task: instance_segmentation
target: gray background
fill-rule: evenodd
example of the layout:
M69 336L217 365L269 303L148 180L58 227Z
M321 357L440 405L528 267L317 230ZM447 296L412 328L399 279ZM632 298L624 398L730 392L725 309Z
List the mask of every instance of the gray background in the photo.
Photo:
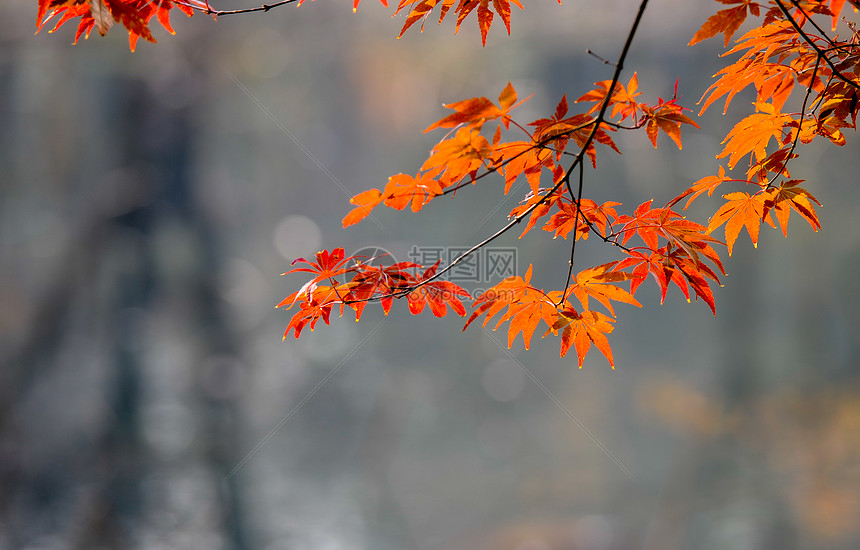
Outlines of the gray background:
M399 302L387 318L372 306L358 325L347 316L298 339L280 340L290 315L271 307L304 282L301 276L278 277L292 259L324 248L382 246L403 260L411 246L467 246L492 233L523 194L502 195L499 180L462 190L456 201L438 200L421 213L384 211L346 231L339 226L350 195L382 184L396 172L414 173L440 135L420 132L444 114L440 104L478 95L496 96L509 79L529 101L518 114L523 123L548 114L564 92L573 100L612 73L583 50L615 58L639 3L628 1L537 3L514 13L512 37L495 28L482 50L472 17L455 38L450 23L394 40L402 22L370 0L354 15L347 1L321 1L220 20L174 14L175 38L156 28L157 45L141 42L133 55L120 28L70 47L74 26L32 37L35 2L0 4L0 548L510 549L523 550L854 548L860 541L860 387L858 383L860 228L856 134L843 147L807 146L793 168L823 204L819 234L793 216L788 240L765 228L757 251L742 234L727 267L726 288L716 288L718 316L672 291L662 307L651 283L638 294L644 309L618 305L614 372L595 349L578 371L574 354L558 358L558 338L536 339L526 353L519 338L508 356L503 334L463 328L457 318L412 317ZM701 131L685 127L682 153L663 136L656 152L643 134L617 136L624 155L602 150L585 196L635 205L653 197L661 203L716 169L721 139L753 98L745 93L723 119L719 105L699 120ZM677 76L684 104L693 107L720 64L720 38L689 49L685 44L718 3L654 0L644 18L623 78L637 71L646 98L670 97ZM568 245L538 230L520 241L515 231L499 244L518 247L520 272L534 262L536 285L557 288L566 268ZM589 241L577 254L589 266L614 258L612 252ZM291 411L295 411L231 477L233 470ZM719 203L703 201L691 215L700 220ZM477 224L503 200L505 204L486 224ZM515 359L558 400L548 396Z

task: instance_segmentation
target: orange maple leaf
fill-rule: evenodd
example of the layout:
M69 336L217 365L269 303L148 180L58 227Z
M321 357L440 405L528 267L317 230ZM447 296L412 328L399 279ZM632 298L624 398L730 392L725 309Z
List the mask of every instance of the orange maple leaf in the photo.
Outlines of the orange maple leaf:
M466 311L459 297L471 298L470 294L458 285L449 281L439 280L434 280L416 288L409 293L407 297L410 312L414 315L420 314L428 304L435 317L443 317L447 312L448 305L459 315L464 316ZM431 278L437 273L441 260L425 271L423 275L417 282L421 282Z
M507 307L506 312L500 317L493 330L498 329L505 321L510 321L508 333L508 347L511 347L516 335L522 333L525 349L529 348L531 338L538 324L542 320L549 326L555 323L557 316L557 307L551 298L545 293L529 284L532 272L532 265L529 265L524 278L517 276L509 277L483 292L473 304L474 309L463 328L464 332L477 317L485 315L483 326L487 325L488 321Z
M493 147L485 137L480 134L479 130L466 126L459 129L454 136L439 142L433 149L430 157L426 160L421 169L425 171L441 170L438 178L443 188L455 184L468 175L474 177L479 169L492 159Z
M86 39L94 26L100 34L105 35L115 21L121 24L129 31L129 44L131 51L135 50L137 41L141 37L150 42L156 42L148 25L152 17L156 16L163 27L172 34L174 33L169 21L169 11L175 6L189 16L193 14L192 8L205 9L205 5L197 0L186 0L181 2L172 0L39 0L37 12L37 33L52 18L60 16L50 33L56 30L67 21L77 17L81 18L75 37L75 44L82 35Z
M720 33L724 33L724 43L727 47L733 35L741 26L747 16L747 10L755 16L759 16L759 4L748 0L718 0L725 4L741 4L741 5L723 10L718 12L707 20L689 43L690 46L714 36Z
M675 143L682 150L681 133L681 124L689 124L698 129L699 127L696 122L683 114L683 108L675 103L675 100L664 103L660 98L658 105L653 107L646 105L641 106L642 111L644 116L647 121L645 128L646 132L654 147L657 148L657 142L658 130L661 130L669 136Z
M318 320L322 319L328 325L332 309L336 304L341 304L341 315L343 311L343 296L348 290L343 287L321 286L311 281L303 286L300 290L290 295L274 307L277 309L285 306L289 310L297 303L299 303L299 309L293 316L288 324L283 336L284 341L290 330L294 330L295 338L299 338L300 334L304 327L309 325L312 332Z
M614 361L611 349L606 335L612 332L614 328L610 323L615 321L604 314L595 311L585 310L581 314L571 307L567 307L558 314L557 319L550 329L544 336L550 332L556 334L558 330L562 330L561 347L560 355L564 357L572 344L576 348L579 368L582 368L585 357L593 343L605 356L614 371Z
M494 13L498 14L505 24L506 30L510 35L510 25L511 3L523 10L522 5L519 0L491 0L460 0L453 12L458 13L455 28L455 33L459 32L460 25L467 16L477 10L478 24L482 39L482 44L486 46L486 37L494 17ZM398 38L402 37L404 33L418 21L422 21L421 29L423 33L423 22L429 15L435 7L441 4L439 22L444 20L455 3L455 0L402 0L395 12L395 16L408 8L409 12L403 27Z
M345 227L358 223L370 214L371 210L383 201L383 196L379 189L373 188L360 193L352 197L349 202L357 206L344 217L342 221L342 226Z
M728 201L711 217L707 232L711 233L725 222L725 231L726 243L729 255L732 254L734 244L737 239L742 228L746 227L748 233L754 246L756 248L761 222L765 219L772 225L772 221L768 218L764 218L764 206L767 197L763 192L758 192L752 195L744 192L734 192L722 196Z
M715 189L723 183L729 180L726 176L722 164L719 168L719 174L715 176L713 175L704 177L696 182L683 193L679 195L670 201L666 206L672 206L689 195L689 197L683 209L686 210L694 199L706 192L711 197Z
M524 175L533 193L537 193L539 189L541 172L544 167L550 169L554 166L552 159L553 155L551 149L534 142L516 141L497 144L495 148L493 158L493 165L500 168L505 178L505 185L504 194L508 193L511 187L520 175Z
M537 190L540 192L535 192L529 193L519 206L513 208L508 217L511 218L517 218L534 207L525 228L518 238L521 238L531 230L539 219L545 216L551 211L553 204L561 198L562 194L561 189L557 189L551 196L547 197L547 190Z
M581 271L575 276L569 288L569 292L573 293L581 303L584 309L589 310L589 296L597 300L608 309L611 314L615 316L614 310L611 304L611 300L629 304L638 307L643 307L630 293L614 284L620 282L626 281L639 277L633 273L613 270L620 262L611 262Z
M787 237L787 229L790 210L793 209L803 217L810 224L814 231L818 231L821 226L811 202L821 206L817 199L799 185L804 180L791 180L782 183L779 187L773 188L766 193L766 198L763 205L763 217L767 215L772 209L785 237Z
M296 267L280 275L284 275L297 272L306 272L314 274L314 278L307 284L314 284L326 280L331 280L353 269L353 266L349 262L354 260L354 256L346 257L343 247L339 247L330 251L324 250L316 253L315 257L316 261L311 261L304 258L297 258L290 265L303 264L307 267Z
M690 256L684 249L667 244L659 249L653 250L646 254L638 250L627 251L628 257L616 265L616 270L622 270L632 268L631 272L635 277L631 279L631 293L634 294L645 279L650 274L657 283L661 293L661 304L665 301L669 284L674 283L682 292L689 303L690 300L688 287L692 287L697 298L702 298L715 314L715 307L714 297L707 280L711 279L719 284L719 280L716 274L705 264L699 260Z
M528 126L534 126L533 140L537 143L554 148L557 159L561 157L567 145L568 141L572 139L578 147L583 147L591 135L595 122L595 118L582 114L576 114L566 118L559 118L559 108L553 118L544 118L531 122ZM592 167L596 167L596 151L594 141L608 146L618 153L622 154L605 129L615 131L611 126L599 125L586 151L592 163ZM562 101L566 109L566 101L563 96Z
M560 236L564 238L574 229L574 222L578 217L579 225L575 238L587 239L592 225L603 234L605 234L607 225L618 219L618 215L614 207L622 203L608 201L600 205L589 199L582 199L579 204L580 211L577 217L577 204L563 200L557 202L559 209L543 227L542 229L555 232L554 238Z
M723 150L716 158L723 158L729 155L728 166L731 170L744 155L751 154L756 161L766 159L767 155L766 148L771 139L775 138L780 142L786 125L792 121L791 115L778 113L772 104L762 103L756 103L757 113L747 116L735 125L723 141L725 145Z
M636 118L636 114L639 108L639 104L635 99L642 94L638 91L638 76L635 71L626 87L621 83L617 81L608 105L612 106L611 118L621 115L620 122L629 117ZM600 110L608 95L611 79L594 83L597 88L579 97L575 102L596 102L585 114L591 114Z
M510 111L528 100L530 96L519 102L516 90L509 81L498 97L499 105L494 104L491 100L485 97L478 97L443 105L447 108L455 110L456 112L441 119L425 129L425 133L438 128L453 128L465 124L480 129L484 123L498 119L504 127L508 128L511 121Z
M346 292L341 294L343 301L355 311L356 321L360 319L362 313L369 300L379 298L384 314L388 315L393 303L395 293L416 284L417 280L413 274L415 269L422 266L412 262L399 262L390 266L372 265L372 261L378 258L353 258L357 260L354 278L342 286Z
M389 181L382 193L383 201L385 205L398 210L404 209L407 205L411 205L411 210L416 213L433 198L442 194L444 189L441 183L426 173L417 173L415 177L405 174L398 174L389 178Z

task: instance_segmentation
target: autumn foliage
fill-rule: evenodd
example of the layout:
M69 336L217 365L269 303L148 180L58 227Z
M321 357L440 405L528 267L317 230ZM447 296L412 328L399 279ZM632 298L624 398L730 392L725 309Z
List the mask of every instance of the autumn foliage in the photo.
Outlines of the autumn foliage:
M725 136L716 173L707 175L661 205L652 200L635 206L609 201L599 204L586 196L585 174L607 156L621 153L614 137L620 131L642 132L656 149L670 142L682 149L682 133L698 126L676 92L670 99L642 97L637 72L624 78L623 67L648 0L642 0L611 76L572 100L563 95L552 113L533 121L517 120L516 109L525 101L510 83L494 98L478 97L447 104L448 114L425 129L442 135L416 173L393 175L384 186L359 193L350 200L354 207L343 220L344 227L360 222L378 207L419 211L436 199L485 182L507 195L525 181L529 190L496 233L472 247L461 259L521 225L520 237L536 229L568 242L570 270L562 288L545 290L531 285L532 265L524 275L504 279L474 299L464 329L478 320L485 326L507 327L509 346L520 335L527 349L535 332L560 336L562 357L574 347L580 368L592 344L615 366L609 340L619 303L642 307L634 295L646 282L656 284L663 300L671 289L704 302L715 314L713 287L725 275L721 247L731 255L742 231L757 245L762 223L787 233L790 218L801 218L816 232L821 226L816 209L821 204L789 170L801 146L819 138L840 146L846 144L845 130L855 129L860 102L860 37L853 19L860 4L857 0L717 0L724 6L693 33L690 45L721 35L727 61L701 99L699 115L720 101L725 111L740 92L749 88L756 92L751 110ZM378 302L387 315L396 299L405 299L413 315L428 309L439 318L451 310L464 317L469 293L443 277L458 261L443 268L401 262L381 267L376 258L346 257L343 248L319 252L314 259L297 259L289 273L307 273L312 279L277 305L294 311L284 336L329 320L332 311L352 310L357 321L369 302ZM132 48L139 37L154 41L148 25L153 15L170 31L169 12L174 6L190 16L194 9L216 16L267 9L304 0L289 0L249 10L215 11L206 2L165 0L39 0L37 28L56 18L55 29L70 19L80 18L76 37L87 36L94 26L103 34L115 20L128 29ZM519 0L401 0L392 8L405 19L399 35L430 20L455 19L455 31L468 17L476 20L483 44L492 25L500 21L510 34L512 11L525 8ZM584 268L575 243L588 238L600 240L617 251L618 260ZM681 213L706 194L715 202L710 220L699 224ZM746 23L749 30L735 38Z

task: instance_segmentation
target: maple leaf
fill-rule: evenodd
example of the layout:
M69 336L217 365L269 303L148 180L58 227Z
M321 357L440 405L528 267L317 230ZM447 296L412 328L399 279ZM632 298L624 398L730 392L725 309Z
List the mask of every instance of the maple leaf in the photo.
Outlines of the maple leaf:
M581 314L572 307L566 307L558 314L557 319L544 336L550 332L556 334L558 330L562 330L561 347L560 355L564 357L572 344L576 348L579 368L581 369L585 358L590 348L592 343L600 350L607 359L614 371L614 361L611 349L606 335L612 332L614 327L610 323L615 321L604 314L595 311L585 310Z
M402 37L405 32L418 21L425 19L441 0L424 0L416 4L416 0L401 0L394 14L395 16L408 6L413 6L409 13L398 37ZM445 0L440 19L440 23L451 6L455 0ZM423 22L420 29L423 33Z
M534 142L517 141L502 143L495 147L492 160L493 166L500 167L505 179L505 185L504 194L508 193L511 187L520 175L524 175L531 188L532 193L537 193L539 189L541 172L544 167L551 169L554 165L552 161L552 150L547 147L543 147Z
M354 0L353 3L353 12L356 12L361 0ZM388 7L388 1L386 0L380 0L380 2L383 6Z
M787 146L770 153L766 158L753 163L747 171L748 182L755 178L761 184L766 184L769 179L769 173L773 173L787 177L791 177L787 169L788 161L799 156L792 151L793 147Z
M345 257L345 253L343 247L338 247L331 251L325 250L315 253L316 262L300 258L294 260L290 265L305 264L308 266L294 268L281 275L298 272L307 272L315 275L309 284L314 284L326 280L332 280L336 277L355 269L349 262L355 259L353 256Z
M323 304L316 302L301 302L299 311L295 313L288 324L283 336L283 340L285 340L290 330L294 330L295 339L299 337L302 330L309 324L312 332L314 329L317 321L322 318L327 326L328 324L333 304L329 303Z
M618 233L622 236L622 243L626 243L635 232L650 250L655 251L660 247L659 239L664 239L670 244L682 249L698 262L700 254L713 262L725 274L719 256L711 245L720 242L706 234L710 231L701 225L686 219L668 208L651 208L653 199L640 205L635 211L633 217L627 216L619 216L619 223L623 224Z
M805 119L801 121L792 121L786 124L786 128L792 128L790 135L786 137L785 142L792 141L797 137L800 142L805 144L809 143L817 136L822 136L828 138L833 143L839 146L843 146L846 142L846 138L839 128L842 127L853 127L853 124L832 115L833 111L822 112L817 119Z
M644 117L647 122L645 127L646 132L654 147L657 148L657 140L658 130L662 130L665 133L673 140L679 149L682 149L681 134L681 124L688 124L693 126L699 128L695 121L683 114L683 108L675 103L674 99L665 103L660 98L658 105L653 107L646 105L641 106L642 112Z
M771 139L776 138L779 142L783 135L784 128L792 119L791 115L782 114L775 110L774 106L766 103L756 103L757 113L747 116L735 125L723 141L725 145L723 150L716 158L723 158L729 155L728 166L731 170L744 155L751 154L757 161L767 157L766 148Z
M510 20L511 13L510 0L493 0L493 5L497 14L501 17L505 25L508 34L510 35L511 31ZM518 0L513 0L514 4L521 9L523 9L523 7Z
M559 236L565 238L574 228L574 220L579 219L579 225L575 238L587 239L592 225L604 235L608 224L617 219L618 215L614 208L622 203L608 201L600 205L589 199L582 199L579 203L581 208L577 217L577 204L561 200L557 202L559 209L543 227L544 231L555 231L554 239Z
M474 177L485 161L491 161L493 148L486 138L480 134L478 130L466 126L458 130L454 136L438 143L433 149L431 156L426 160L421 169L425 171L430 171L437 168L443 171L439 176L439 181L443 187L455 184L467 175Z
M614 207L622 204L612 201L607 201L599 205L596 202L589 199L581 199L579 202L582 215L596 228L599 230L602 235L607 235L607 227L617 220L619 216Z
M511 3L523 10L522 4L517 0L493 0L491 5L490 0L460 0L453 12L458 13L455 28L455 33L459 32L460 25L467 16L477 10L478 24L482 39L482 44L486 46L486 37L494 17L494 10L500 17L510 35L510 23ZM423 22L434 8L441 4L439 22L441 23L454 5L455 0L402 0L396 9L395 16L409 7L406 20L398 38L402 37L404 33L418 21L422 21L421 29L423 33Z
M707 232L712 232L724 223L726 224L725 231L726 243L729 255L732 254L733 246L742 228L746 227L754 246L757 247L757 243L760 225L764 218L764 204L766 200L766 195L760 192L751 195L744 192L734 192L722 196L728 201L711 217ZM768 223L772 223L768 217Z
M424 130L426 133L437 128L452 128L464 124L468 124L479 128L488 120L492 120L501 117L504 113L492 101L485 97L479 97L443 105L447 108L455 110L457 112L441 119Z
M357 322L369 300L379 298L384 314L388 315L393 303L394 294L416 284L418 280L413 274L414 270L423 266L412 262L399 262L389 266L378 266L365 264L362 260L357 260L356 273L353 278L343 286L346 292L343 296L343 301L355 311Z
M87 2L90 6L90 15L93 19L96 27L100 35L104 36L112 26L114 22L113 16L104 1L105 0L88 0Z
M157 14L157 18L160 24L171 34L175 35L175 32L170 23L169 16L171 9L175 7L189 17L193 16L193 6L201 9L205 9L207 0L203 2L195 1L191 2L167 0L154 0L154 4L158 6Z
M690 46L712 37L720 33L724 33L724 45L727 47L733 35L740 27L746 18L748 9L755 16L759 16L759 4L748 0L719 0L725 4L741 4L738 6L719 11L708 19L694 36L688 45Z
M557 108L556 114L551 119L544 118L531 122L528 126L534 126L533 140L537 143L555 147L557 159L561 157L568 141L572 139L577 146L583 147L591 135L593 127L596 121L592 117L582 114L578 114L559 120ZM610 126L598 126L586 152L592 162L592 166L596 168L596 150L594 146L594 141L608 146L620 154L621 152L604 128L614 131Z
M661 292L661 305L664 301L668 290L668 284L671 278L671 270L667 271L666 266L663 261L663 255L662 251L651 251L647 254L639 250L631 250L627 252L628 257L617 264L616 269L620 270L632 268L631 274L634 276L631 278L630 291L631 295L635 295L638 289L645 280L649 274L653 277Z
M347 227L359 222L369 215L372 209L383 201L383 194L376 188L367 190L352 197L349 202L357 206L344 217L342 221L342 226Z
M836 30L839 19L839 16L844 5L846 0L830 0L830 11L832 15L832 30Z
M581 303L584 309L589 310L589 296L597 300L608 309L611 314L615 316L614 310L610 301L612 300L640 307L643 307L630 293L613 284L637 278L637 275L627 272L613 270L620 262L611 262L581 271L575 276L568 290L573 293Z
M617 81L608 105L612 106L610 118L621 116L620 121L624 121L628 117L636 118L636 114L639 108L639 104L635 98L642 94L638 91L638 76L635 71L626 87ZM596 102L585 114L591 114L600 110L608 95L611 79L594 83L597 88L579 97L575 102Z
M532 265L529 265L524 278L517 276L509 277L483 292L473 304L474 310L463 327L464 332L477 317L485 315L483 326L487 325L488 321L507 307L506 312L500 317L493 330L498 329L505 321L510 321L508 333L508 347L510 348L517 334L522 334L525 348L529 348L531 338L538 324L542 320L549 326L556 322L557 314L557 307L551 298L545 293L529 284L532 272Z
M410 311L414 316L419 314L424 310L425 305L429 305L431 311L437 317L443 317L447 312L448 305L459 315L464 316L466 311L459 297L471 298L470 294L459 286L449 281L435 280L423 284L410 292L407 296ZM422 282L434 276L440 264L441 260L426 270L418 282Z
M719 283L717 276L713 271L695 257L691 257L682 249L677 247L671 250L667 250L664 256L664 265L672 265L672 275L671 279L682 291L689 304L690 299L686 284L693 288L697 299L702 298L716 316L714 296L706 279L710 279Z
M425 133L438 128L453 128L462 124L466 124L475 128L480 129L485 122L500 119L501 124L507 129L511 121L510 111L530 99L526 98L517 103L517 92L509 81L498 97L499 102L498 106L486 97L477 97L449 104L443 105L447 108L455 110L456 112L441 119L425 129Z
M74 39L73 44L77 43L82 35L86 40L95 23L95 21L91 14L90 5L82 0L70 0L70 1L58 3L56 8L50 7L51 10L44 19L37 20L37 33L41 30L48 21L55 17L59 16L57 21L49 33L53 33L66 22L77 17L81 17ZM43 16L45 11L42 7L48 3L40 4L39 13Z
M772 188L767 192L763 207L763 218L772 210L786 238L789 214L791 209L795 210L810 224L814 231L818 231L821 226L811 202L821 206L817 199L799 185L804 180L791 180L782 183L779 187Z
M307 326L313 331L318 320L322 319L328 325L331 312L335 304L341 304L341 314L343 305L342 296L346 289L329 286L320 286L310 280L298 291L290 295L274 307L277 309L286 306L289 311L298 301L299 309L292 317L284 333L283 338L285 340L290 330L294 330L295 339L299 337L302 330Z
M342 222L344 227L358 223L370 214L371 210L382 203L394 209L401 210L410 205L413 212L417 212L434 198L443 194L444 186L432 176L435 172L417 173L415 177L405 174L400 174L390 177L384 190L370 189L354 196L349 201L357 206L345 216Z
M544 231L554 231L554 239L560 236L566 239L567 235L574 229L574 225L578 220L578 227L576 227L575 239L583 238L587 239L590 229L583 213L578 211L577 204L563 201L558 201L559 212L554 213L543 227Z
M148 25L154 15L165 29L174 34L169 21L169 11L175 6L189 16L193 14L192 8L204 9L204 4L196 0L177 2L170 0L39 0L37 12L37 32L52 18L59 15L59 19L51 31L53 32L70 19L81 17L75 37L74 44L82 36L87 39L92 28L96 27L100 34L106 34L114 22L120 22L129 32L129 48L134 51L139 37L149 41L156 42Z
M618 221L622 226L617 232L621 238L622 244L626 244L634 235L638 233L640 237L645 236L646 244L652 248L656 249L656 234L652 240L648 236L650 232L648 228L653 226L653 220L659 211L655 212L650 206L654 203L652 199L641 204L636 208L632 217L627 215L619 216ZM649 245L649 241L653 243L653 246Z
M839 82L831 83L827 90L827 95L822 98L820 109L819 119L823 121L831 121L830 124L837 127L852 127L856 128L856 120L858 112L858 103L860 103L860 93L856 87L852 87L847 82ZM850 117L851 121L847 122Z
M724 168L720 166L718 175L707 176L697 181L683 193L679 195L670 201L666 206L672 206L689 195L689 197L683 209L686 210L692 202L694 200L703 193L707 192L708 196L711 196L717 187L729 180L726 176Z
M719 280L716 274L705 264L696 258L690 257L684 249L667 244L659 249L650 251L646 254L637 250L631 250L627 252L628 256L614 267L617 271L632 268L631 272L635 277L631 279L631 294L635 294L638 289L648 275L652 276L661 291L661 304L664 303L670 283L674 283L682 292L688 302L690 302L689 287L693 288L697 298L702 298L715 314L715 303L713 295L707 280L711 279L719 284Z
M771 64L759 68L758 74L753 82L757 89L757 101L771 103L776 111L780 111L791 94L794 87L796 76L796 69L788 66L777 64Z
M426 173L418 173L415 177L404 174L398 174L389 178L389 182L382 193L382 197L385 205L398 210L404 209L407 205L411 205L411 211L417 212L434 197L441 195L444 189L441 183Z
M482 41L482 45L485 46L488 32L494 17L494 13L489 7L489 0L473 0L470 2L466 0L464 4L471 5L476 5L478 10L478 23ZM455 34L459 29L460 23L465 18L468 13L464 10L458 17L455 29ZM508 23L508 32L509 30L509 21Z
M561 198L561 188L547 197L547 190L541 190L544 192L531 193L527 195L522 204L514 208L509 214L509 218L518 218L526 212L533 208L525 228L518 238L521 238L532 229L538 220L546 215L551 211L553 204Z
M701 101L704 101L700 114L705 112L712 103L721 97L726 96L724 115L735 95L748 86L755 84L760 88L765 89L765 81L780 73L781 69L775 68L780 64L768 63L769 56L785 56L785 48L798 54L798 59L792 63L791 70L793 74L802 75L816 64L817 56L813 50L797 46L797 34L789 21L776 21L758 28L753 29L743 35L736 46L722 55L727 55L743 50L747 50L738 61L722 69L713 76L721 77L705 91ZM764 96L759 95L758 103L766 102Z

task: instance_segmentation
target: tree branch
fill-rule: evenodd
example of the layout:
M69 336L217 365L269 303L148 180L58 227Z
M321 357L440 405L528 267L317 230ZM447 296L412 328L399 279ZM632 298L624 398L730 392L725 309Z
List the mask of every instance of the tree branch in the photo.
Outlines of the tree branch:
M563 185L568 185L572 173L583 161L588 149L593 142L600 126L604 121L615 87L619 80L624 64L640 22L649 0L642 0L639 7L635 18L615 66L615 70L610 84L608 88L609 92L606 97L596 118L593 122L593 126L575 159L563 177L538 201L493 234L470 248L437 273L415 285L384 295L376 296L366 300L356 300L343 303L349 303L375 301L390 297L397 298L403 297L415 290L441 277L470 255L492 242L518 224L539 206L545 202Z
M786 7L781 0L775 0L777 5L787 19L792 25L798 33L807 43L811 47L821 56L830 68L834 75L847 84L857 89L860 89L860 85L842 74L835 66L829 57L814 41L800 26L797 22L791 15Z

